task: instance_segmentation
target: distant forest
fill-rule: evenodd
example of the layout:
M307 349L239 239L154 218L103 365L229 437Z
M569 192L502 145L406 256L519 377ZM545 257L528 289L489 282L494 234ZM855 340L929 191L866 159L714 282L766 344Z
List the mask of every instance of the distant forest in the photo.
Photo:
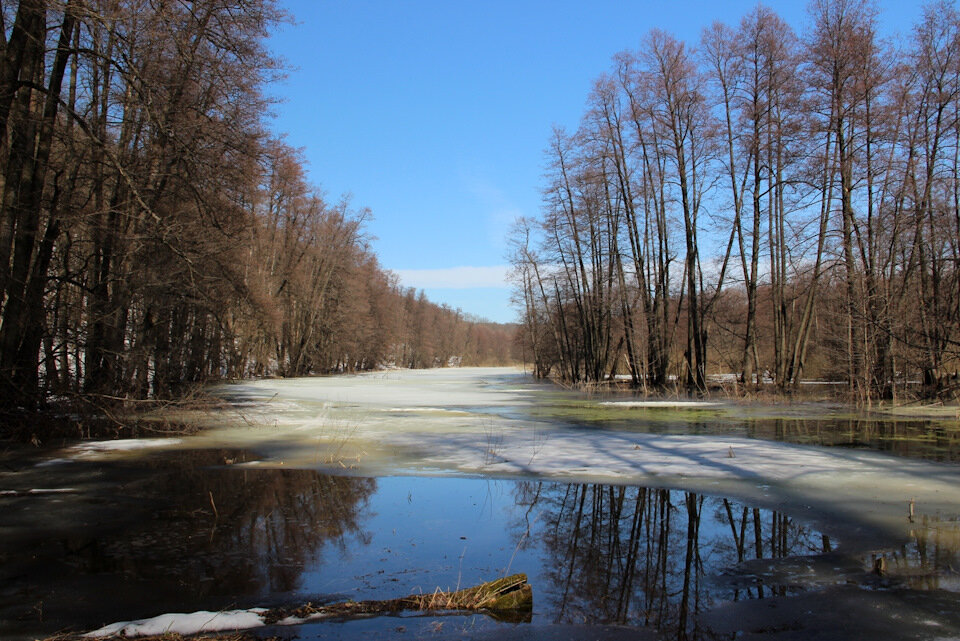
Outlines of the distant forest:
M524 307L523 342L539 373L586 384L626 374L638 388L653 390L676 385L696 393L721 380L743 392L763 385L787 392L811 377L843 382L859 400L905 394L942 398L956 393L960 351L960 16L951 2L926 5L921 19L901 42L887 42L877 35L877 5L863 0L813 0L805 32L798 34L769 8L759 5L734 25L714 23L695 44L683 42L656 29L634 50L617 54L609 71L597 79L577 131L557 130L549 145L544 212L517 224L511 237L517 298Z
M270 136L264 124L270 101L264 87L281 71L264 46L269 30L285 17L272 0L19 0L3 0L0 18L0 407L34 407L53 396L78 395L108 399L175 397L187 387L213 379L353 371L388 365L414 367L508 362L514 328L473 320L407 289L379 265L364 233L365 211L345 201L331 201L306 180L298 152Z

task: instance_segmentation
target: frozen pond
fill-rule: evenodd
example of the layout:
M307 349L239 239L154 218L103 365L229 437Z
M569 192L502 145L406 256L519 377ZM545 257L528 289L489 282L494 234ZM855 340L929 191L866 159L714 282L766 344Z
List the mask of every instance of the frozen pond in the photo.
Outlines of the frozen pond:
M183 447L241 447L258 453L251 467L312 469L369 476L398 475L463 476L665 486L744 497L755 504L847 518L862 526L900 537L908 536L911 524L904 518L912 502L914 513L951 518L960 512L960 466L955 466L959 421L924 421L854 416L835 408L820 406L753 406L685 400L641 405L634 397L615 398L568 393L533 381L517 370L468 368L388 372L342 377L262 381L226 386L217 390L235 406L206 420L207 431L182 443Z
M410 616L307 624L283 631L261 627L257 633L320 638L580 638L774 638L788 630L806 638L940 638L960 635L958 532L960 482L955 445L957 422L852 415L844 409L819 405L755 406L683 400L640 403L635 397L588 396L536 383L514 369L392 371L358 376L250 382L217 389L230 402L214 414L176 417L205 426L199 435L169 439L83 443L59 452L7 460L0 479L0 638L28 638L169 613L386 598L467 586L513 572L526 572L535 595L530 620L500 622L481 616Z

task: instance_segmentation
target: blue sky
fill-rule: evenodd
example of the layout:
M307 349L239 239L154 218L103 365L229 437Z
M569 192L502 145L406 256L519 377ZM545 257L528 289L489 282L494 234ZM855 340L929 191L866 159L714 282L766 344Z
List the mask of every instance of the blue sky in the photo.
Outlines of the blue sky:
M651 28L661 28L692 44L703 28L717 19L734 25L756 4L752 1L550 1L280 0L296 21L279 29L270 40L273 51L287 61L288 76L271 90L282 102L275 106L274 131L285 133L288 144L303 149L310 178L333 199L351 193L354 205L372 209L368 230L382 265L398 274L405 285L424 289L430 299L497 322L513 322L517 313L509 304L510 287L503 280L507 233L514 218L539 211L545 148L553 125L576 129L592 82L609 68L613 54L636 47ZM905 0L881 2L880 21L885 32L909 29L920 14L919 4ZM806 2L774 0L765 3L800 32L806 22Z

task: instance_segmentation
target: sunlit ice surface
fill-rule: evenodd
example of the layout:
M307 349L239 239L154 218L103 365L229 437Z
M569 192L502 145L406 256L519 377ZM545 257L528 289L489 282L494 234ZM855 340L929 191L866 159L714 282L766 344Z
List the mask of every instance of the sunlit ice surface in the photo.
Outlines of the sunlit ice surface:
M199 435L168 443L168 447L244 448L256 452L258 459L242 465L261 468L310 469L362 476L424 475L596 482L681 488L734 496L773 508L786 508L816 520L846 520L867 531L907 538L922 515L950 521L960 512L960 474L956 466L855 448L821 447L750 437L735 417L757 411L724 402L680 399L648 405L631 398L579 395L537 382L516 368L452 368L429 370L396 370L348 376L265 380L220 386L212 391L229 402L223 410L188 418L206 427ZM81 445L73 456L111 456L97 444ZM784 410L794 416L808 410L801 407Z

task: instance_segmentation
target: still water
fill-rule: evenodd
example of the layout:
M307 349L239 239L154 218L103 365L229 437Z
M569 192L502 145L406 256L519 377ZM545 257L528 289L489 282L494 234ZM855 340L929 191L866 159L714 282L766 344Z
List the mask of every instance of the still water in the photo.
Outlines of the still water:
M530 623L497 623L477 616L439 619L446 638L467 638L499 627L545 629L551 624L623 624L657 632L667 637L711 638L700 616L723 604L783 597L854 582L877 587L869 555L837 553L841 540L779 511L757 508L737 500L678 490L634 486L448 478L335 476L308 470L244 470L235 466L245 452L205 450L162 455L144 461L76 462L57 472L61 481L71 480L71 493L6 497L0 572L0 637L15 639L94 629L106 623L177 612L386 598L473 585L512 572L526 572L535 593ZM960 567L954 530L917 529L917 537L886 554L890 569L902 572L897 585L939 591L956 587L952 568ZM381 616L378 623L365 621L366 632L391 636L415 629L416 622ZM304 626L306 635L343 634L342 624L327 622Z
M511 573L527 573L535 603L528 621L497 621L481 615L380 617L361 621L330 621L258 633L305 638L667 638L674 639L775 638L783 631L824 638L936 638L960 634L959 475L952 422L851 416L831 407L770 407L696 404L642 407L627 398L577 396L535 384L514 371L468 371L251 383L224 391L231 404L221 414L191 417L206 428L198 436L147 443L130 453L88 443L59 452L8 453L0 464L0 638L29 639L166 613L378 599L466 587Z
M239 452L193 451L156 457L145 469L140 462L74 463L72 494L11 497L4 502L9 522L22 526L5 528L0 635L11 637L90 629L112 621L180 611L386 598L473 585L508 573L525 572L534 588L533 623L617 623L671 630L691 623L696 613L720 602L753 599L800 590L805 582L784 577L769 585L763 578L727 575L741 560L829 554L834 544L828 536L780 512L754 508L737 501L676 490L626 486L448 478L334 476L314 471L240 470L223 465L224 458L243 458Z

